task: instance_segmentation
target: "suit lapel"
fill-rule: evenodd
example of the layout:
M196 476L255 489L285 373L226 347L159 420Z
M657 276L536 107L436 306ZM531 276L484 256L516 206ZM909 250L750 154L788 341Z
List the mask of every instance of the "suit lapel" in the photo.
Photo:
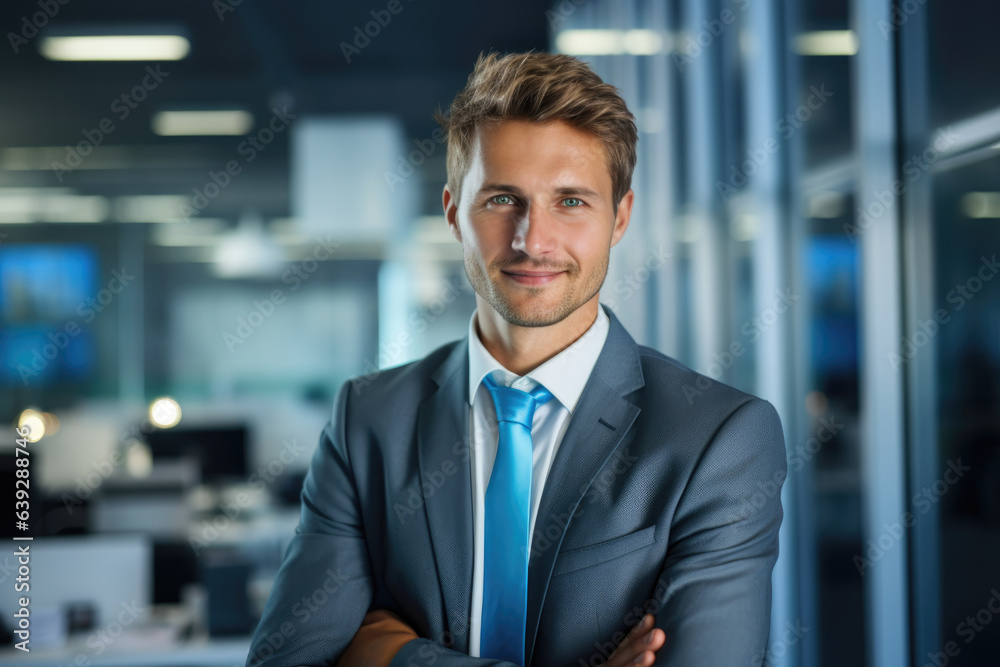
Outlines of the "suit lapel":
M634 341L610 310L605 308L610 320L608 336L557 451L543 489L531 543L533 551L529 561L526 639L526 666L531 664L542 608L554 563L568 523L565 519L572 516L599 472L613 455L641 410L623 397L644 386L637 347Z
M420 482L433 479L433 475L457 468L428 499L425 505L442 598L442 632L449 631L454 642L451 648L468 653L469 646L468 636L473 574L473 527L469 429L468 418L468 337L458 342L444 362L431 376L439 388L421 404L418 413L417 441Z

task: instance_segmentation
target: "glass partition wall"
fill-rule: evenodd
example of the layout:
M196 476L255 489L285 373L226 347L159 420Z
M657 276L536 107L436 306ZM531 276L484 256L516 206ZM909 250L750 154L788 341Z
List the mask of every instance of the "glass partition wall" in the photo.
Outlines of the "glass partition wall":
M773 665L975 665L998 653L1000 622L989 625L1000 603L1000 349L1000 281L993 281L1000 234L1000 89L990 84L992 63L1000 61L1000 41L990 34L1000 18L1000 5L970 0L892 3L887 0L666 0L619 2L557 2L549 13L554 50L582 56L623 93L640 121L640 149L632 227L614 256L602 296L646 343L705 373L770 400L782 415L788 453L780 556L773 579L772 635L761 663ZM656 249L656 270L639 269Z
M1000 566L996 555L1000 552L1000 282L992 280L1000 270L996 257L1000 248L1000 91L990 74L1000 54L994 28L1000 18L1000 5L960 0L951 3L929 2L923 11L899 13L901 122L903 177L909 185L904 200L904 246L907 257L904 334L893 362L906 381L910 495L916 521L911 532L912 565L911 588L914 600L913 650L917 664L980 665L994 663L1000 652Z

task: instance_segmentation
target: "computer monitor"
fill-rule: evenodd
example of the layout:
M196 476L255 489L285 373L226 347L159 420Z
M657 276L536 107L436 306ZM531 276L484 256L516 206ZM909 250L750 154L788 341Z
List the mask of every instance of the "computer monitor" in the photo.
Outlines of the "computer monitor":
M201 481L207 483L215 483L244 480L247 476L247 454L248 428L244 425L204 427L177 427L153 431L146 436L146 441L150 448L154 466L160 461L190 458L196 460L201 470Z
M179 604L184 602L183 589L187 584L200 583L201 579L197 554L188 540L168 539L155 539L153 543L153 604Z
M0 245L0 331L0 387L71 385L91 380L97 365L95 332L91 323L103 306L94 303L100 287L97 283L100 266L97 250L89 244L6 244Z
M123 612L140 625L147 620L152 586L152 551L149 537L137 534L111 536L103 535L37 538L33 541L23 543L30 548L30 601L32 609L48 607L67 611L71 605L85 604L95 610L97 627L102 627L121 618ZM7 620L16 611L18 598L23 593L15 593L12 579L0 589L0 611Z

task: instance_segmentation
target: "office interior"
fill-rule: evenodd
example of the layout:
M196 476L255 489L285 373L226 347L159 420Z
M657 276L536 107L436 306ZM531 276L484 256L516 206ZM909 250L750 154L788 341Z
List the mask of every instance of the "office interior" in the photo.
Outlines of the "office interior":
M481 51L543 50L578 55L621 92L635 114L640 135L631 227L613 251L601 298L634 337L700 372L770 400L781 414L788 453L779 559L773 574L771 635L758 664L796 666L994 665L1000 650L1000 371L1000 120L998 4L984 0L516 0L504 3L223 0L201 3L36 0L3 3L0 14L0 299L0 496L10 509L0 524L0 664L239 666L296 523L302 482L338 388L345 380L411 361L464 334L476 301L441 210L446 145L430 114L449 105ZM18 547L31 537L31 651L16 649ZM25 469L30 475L28 527L18 528L12 508Z

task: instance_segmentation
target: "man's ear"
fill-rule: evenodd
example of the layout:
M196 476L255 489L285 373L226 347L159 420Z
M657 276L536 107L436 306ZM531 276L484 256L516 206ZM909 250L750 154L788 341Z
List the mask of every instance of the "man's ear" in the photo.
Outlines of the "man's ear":
M634 192L630 188L620 201L617 209L615 222L612 234L611 246L616 245L620 240L624 234L629 224L634 198Z
M448 185L444 185L442 196L442 201L445 217L452 234L460 243L462 242L460 229L457 217L457 208L458 204L457 200L452 194Z

